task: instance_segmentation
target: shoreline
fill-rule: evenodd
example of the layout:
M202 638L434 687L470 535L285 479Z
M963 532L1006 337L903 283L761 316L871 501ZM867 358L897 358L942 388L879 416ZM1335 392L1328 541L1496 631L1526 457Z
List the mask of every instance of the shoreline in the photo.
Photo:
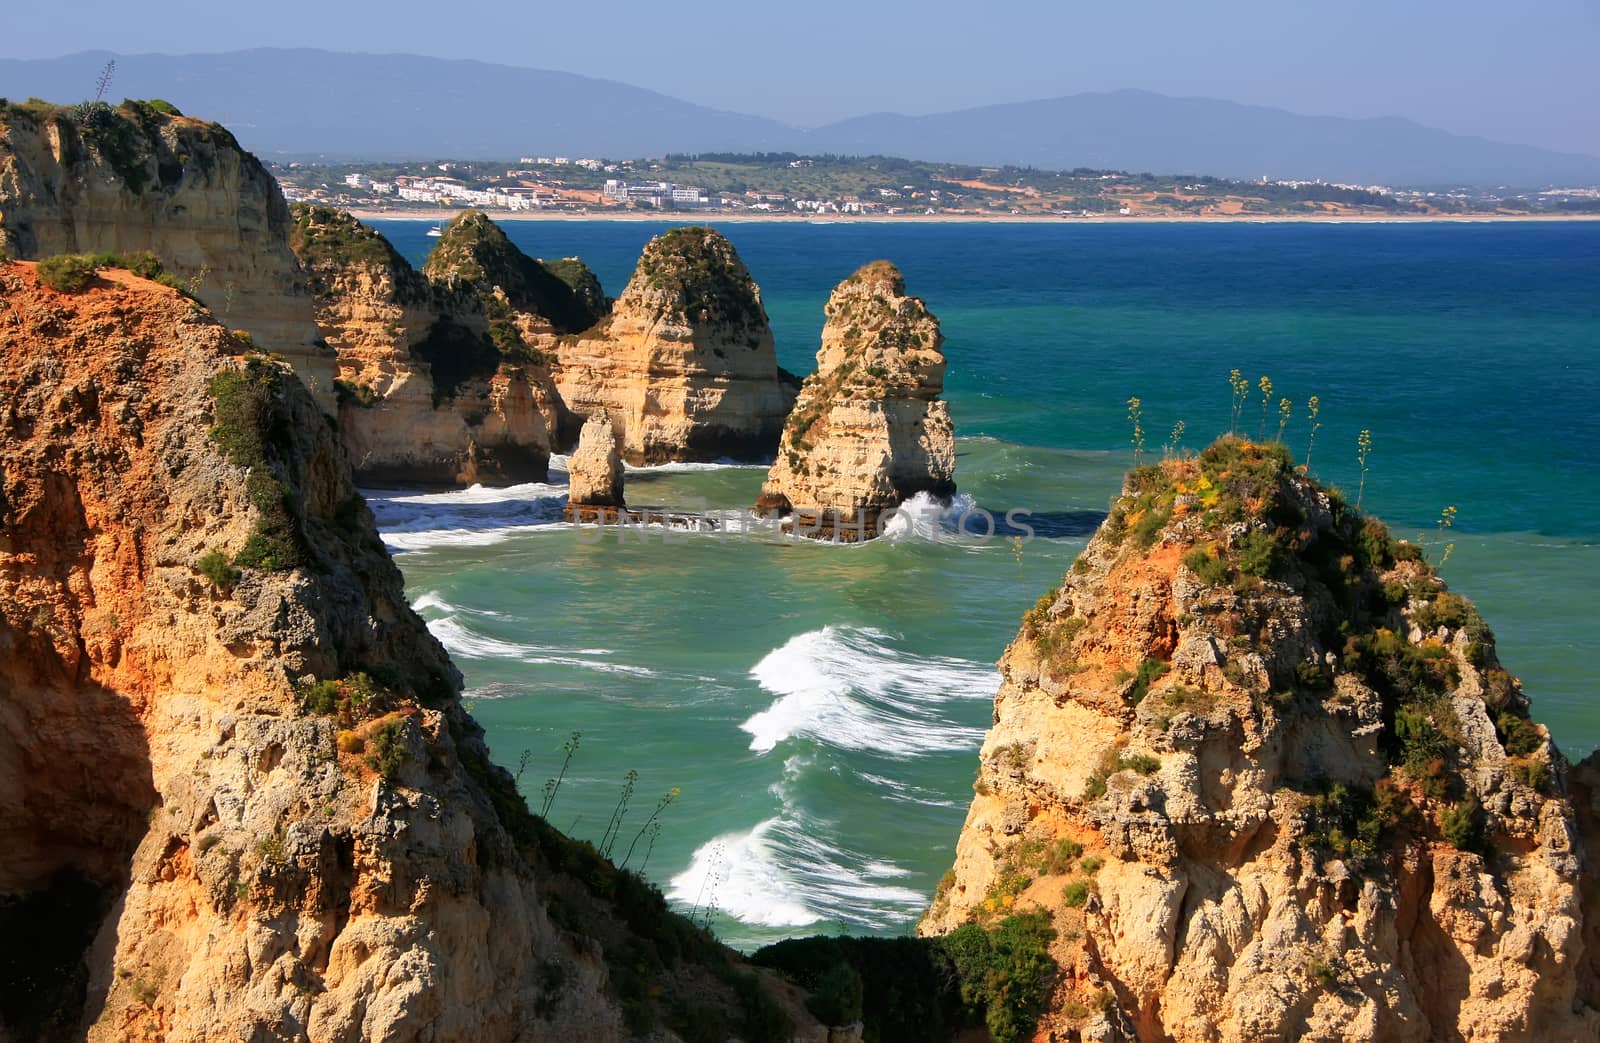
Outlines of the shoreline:
M1082 224L1426 224L1571 223L1600 221L1600 213L1559 215L1464 214L1456 215L1328 215L1324 214L1156 216L1152 215L1101 215L1070 217L1050 215L791 215L706 211L696 213L634 211L583 213L523 211L485 211L495 222L584 222L713 224L730 223L788 223L818 225L851 224L1047 224L1068 226ZM339 208L362 221L407 221L437 223L451 220L468 208L443 208L427 211L391 211L361 207Z

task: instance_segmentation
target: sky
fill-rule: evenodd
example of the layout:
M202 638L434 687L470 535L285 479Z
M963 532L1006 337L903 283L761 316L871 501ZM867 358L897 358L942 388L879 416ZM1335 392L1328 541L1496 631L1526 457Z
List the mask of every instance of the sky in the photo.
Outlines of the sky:
M734 0L580 3L392 0L354 4L312 0L276 0L267 6L200 0L164 0L158 7L84 0L73 4L8 4L0 57L41 58L82 51L187 53L271 46L410 53L561 70L632 83L697 103L814 126L848 116L887 111L915 114L1127 87L1275 106L1299 113L1356 117L1399 116L1458 133L1600 156L1600 0L1345 0L1327 4L1296 0L1143 0L1139 3L921 0L808 0L794 5Z

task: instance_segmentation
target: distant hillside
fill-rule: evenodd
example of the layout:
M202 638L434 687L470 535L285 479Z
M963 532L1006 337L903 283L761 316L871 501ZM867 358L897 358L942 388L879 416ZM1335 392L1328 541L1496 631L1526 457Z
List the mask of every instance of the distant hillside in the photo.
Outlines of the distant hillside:
M714 110L620 83L566 73L465 61L398 55L343 54L311 49L259 49L208 55L114 55L99 51L37 61L0 60L0 96L20 99L33 95L68 103L93 93L97 72L113 57L117 63L110 99L158 97L228 126L245 146L266 157L344 159L513 158L535 150L577 155L637 155L725 148L731 144L759 148L784 147L795 131L775 121Z
M1313 178L1354 183L1516 185L1600 183L1600 159L1452 134L1400 118L1352 119L1296 115L1282 110L1203 98L1173 98L1136 89L986 107L920 117L870 114L815 131L823 150L847 153L875 152L937 161L990 164L1000 162L1051 169L1090 167L1161 173L1202 173L1230 177Z
M869 115L808 131L763 118L706 108L625 84L564 73L418 56L342 54L324 51L259 49L211 55L118 55L112 97L160 97L229 126L246 146L267 157L313 159L513 158L531 153L619 157L707 151L880 154L925 160L1065 169L1085 167L1243 177L1312 178L1359 183L1516 185L1600 183L1600 159L1455 135L1396 118L1358 120L1309 116L1209 99L1171 97L1131 90L987 107L927 116ZM0 60L0 96L75 101L92 92L96 74L112 54L93 52L46 60Z

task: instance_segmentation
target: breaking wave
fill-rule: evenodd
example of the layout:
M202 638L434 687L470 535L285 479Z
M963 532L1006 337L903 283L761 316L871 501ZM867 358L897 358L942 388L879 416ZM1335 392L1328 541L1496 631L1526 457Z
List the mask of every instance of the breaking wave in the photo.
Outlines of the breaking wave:
M751 736L750 749L764 754L786 740L803 737L838 748L868 750L903 758L934 751L978 748L984 730L956 723L941 715L939 707L954 700L994 698L1000 679L992 665L950 657L921 657L897 650L890 635L874 629L832 625L796 636L762 659L750 672L762 689L779 697L770 706L739 725Z

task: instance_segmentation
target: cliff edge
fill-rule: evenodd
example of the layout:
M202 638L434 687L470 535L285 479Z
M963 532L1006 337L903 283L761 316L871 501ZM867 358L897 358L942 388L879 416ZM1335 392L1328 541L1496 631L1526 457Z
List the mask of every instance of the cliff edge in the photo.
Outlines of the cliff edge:
M1593 1040L1600 1037L1596 787L1600 758L1572 770L1530 713L1521 685L1499 662L1490 630L1469 601L1450 591L1421 553L1298 472L1282 447L1224 438L1198 456L1138 470L1061 587L1040 600L1000 662L1003 680L954 864L918 931L941 935L965 924L1036 923L1054 932L1049 951L1058 968L1038 1026L1059 1038L1203 1041L1320 1040Z
M65 107L34 101L0 105L0 254L35 260L62 253L132 253L149 250L229 327L246 329L260 349L283 354L326 411L334 412L334 355L322 342L313 318L311 293L287 244L291 216L274 178L223 126L183 116L164 102L126 101L116 108L101 102Z
M0 269L0 701L0 927L11 946L30 938L27 958L0 960L0 1034L16 1039L236 1041L622 1040L664 1032L776 1040L820 1032L780 986L769 991L706 933L668 912L660 893L529 815L508 774L491 764L479 729L459 704L460 676L408 604L329 421L283 365L256 354L177 291L110 270L79 294L43 288L28 263Z

